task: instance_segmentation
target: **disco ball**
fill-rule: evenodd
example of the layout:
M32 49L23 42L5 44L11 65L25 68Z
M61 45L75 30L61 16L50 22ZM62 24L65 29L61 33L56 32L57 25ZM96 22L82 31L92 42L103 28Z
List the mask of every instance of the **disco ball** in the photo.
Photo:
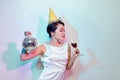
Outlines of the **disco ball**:
M34 50L37 46L37 42L36 38L32 37L25 37L22 44L24 49L28 51L30 51Z

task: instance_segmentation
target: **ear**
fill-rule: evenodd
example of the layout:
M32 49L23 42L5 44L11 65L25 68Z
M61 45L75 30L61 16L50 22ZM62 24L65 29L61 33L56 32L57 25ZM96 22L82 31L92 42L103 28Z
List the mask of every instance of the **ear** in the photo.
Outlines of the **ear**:
M54 34L54 32L51 32L51 36L55 35Z

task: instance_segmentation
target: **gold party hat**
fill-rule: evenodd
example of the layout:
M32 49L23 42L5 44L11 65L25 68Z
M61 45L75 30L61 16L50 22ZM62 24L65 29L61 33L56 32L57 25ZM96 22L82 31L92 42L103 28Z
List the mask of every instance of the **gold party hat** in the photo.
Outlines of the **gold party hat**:
M55 22L59 20L51 8L50 8L49 12L50 10L49 15L49 24L53 22Z

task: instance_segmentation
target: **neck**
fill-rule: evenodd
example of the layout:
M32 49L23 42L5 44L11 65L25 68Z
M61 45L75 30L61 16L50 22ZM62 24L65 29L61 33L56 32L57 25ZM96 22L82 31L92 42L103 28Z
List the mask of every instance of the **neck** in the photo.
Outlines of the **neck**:
M62 46L60 45L64 44L64 42L56 39L55 38L51 38L50 44L56 46Z

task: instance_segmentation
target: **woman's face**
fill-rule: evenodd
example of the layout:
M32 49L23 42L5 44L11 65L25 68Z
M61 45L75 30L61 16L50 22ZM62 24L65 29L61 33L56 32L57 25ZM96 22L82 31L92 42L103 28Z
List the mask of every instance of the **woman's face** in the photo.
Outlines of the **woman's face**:
M58 24L57 27L57 28L53 34L53 36L54 36L56 40L63 41L65 40L65 29L63 25L62 24Z

